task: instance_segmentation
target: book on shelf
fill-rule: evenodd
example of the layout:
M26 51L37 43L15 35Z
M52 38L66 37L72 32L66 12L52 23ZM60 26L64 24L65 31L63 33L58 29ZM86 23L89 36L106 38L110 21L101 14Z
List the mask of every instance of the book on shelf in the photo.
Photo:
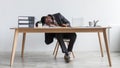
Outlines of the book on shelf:
M26 23L20 23L19 22L18 27L28 27L33 28L34 26L34 24Z
M18 19L21 20L26 20L33 21L35 17L33 16L18 16Z

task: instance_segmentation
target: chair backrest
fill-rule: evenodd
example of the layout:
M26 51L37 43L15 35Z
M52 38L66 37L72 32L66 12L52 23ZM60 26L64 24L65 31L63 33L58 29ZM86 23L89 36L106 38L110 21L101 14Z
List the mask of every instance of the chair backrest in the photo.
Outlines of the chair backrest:
M69 42L71 40L69 39L64 39L64 42Z

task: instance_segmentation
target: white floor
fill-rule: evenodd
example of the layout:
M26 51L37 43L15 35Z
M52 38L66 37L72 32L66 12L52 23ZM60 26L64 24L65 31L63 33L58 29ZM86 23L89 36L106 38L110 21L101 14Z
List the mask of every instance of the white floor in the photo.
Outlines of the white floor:
M54 55L53 57L52 52L34 52L30 53L32 52L27 52L26 54L26 51L23 60L20 55L20 53L16 53L15 59L14 63L12 67L9 66L10 62L10 53L9 53L4 52L0 53L0 68L119 68L120 66L120 53L118 52L113 52L111 53L112 67L109 67L108 63L108 59L107 58L106 53L104 53L104 57L103 58L100 56L100 52L74 52L75 54L75 59L74 57L73 59L71 55L71 61L70 63L65 63L63 57L64 55L63 54L59 52L57 58L58 59L54 59Z

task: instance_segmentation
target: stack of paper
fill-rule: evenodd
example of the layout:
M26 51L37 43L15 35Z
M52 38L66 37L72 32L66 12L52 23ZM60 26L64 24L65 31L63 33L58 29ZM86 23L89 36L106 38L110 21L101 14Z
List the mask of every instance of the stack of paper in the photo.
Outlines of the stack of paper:
M18 27L34 27L34 25L35 17L33 16L19 16L18 19Z

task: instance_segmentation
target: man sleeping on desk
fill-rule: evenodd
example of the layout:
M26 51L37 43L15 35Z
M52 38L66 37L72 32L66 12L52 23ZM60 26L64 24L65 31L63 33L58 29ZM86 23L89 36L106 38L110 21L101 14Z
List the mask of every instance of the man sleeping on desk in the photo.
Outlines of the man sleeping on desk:
M76 38L76 33L45 33L45 43L48 44L52 43L54 38L56 38L58 41L62 50L62 51L65 55L64 56L65 62L69 63L70 61L70 55L73 49L73 46L75 42ZM57 14L50 14L46 16L43 16L41 19L42 25L44 26L55 27L53 26L67 27L71 27L70 24L70 23L64 16L59 13L55 13ZM66 46L64 42L64 39L69 39L70 41L68 45L68 49ZM37 24L36 25L37 27Z

